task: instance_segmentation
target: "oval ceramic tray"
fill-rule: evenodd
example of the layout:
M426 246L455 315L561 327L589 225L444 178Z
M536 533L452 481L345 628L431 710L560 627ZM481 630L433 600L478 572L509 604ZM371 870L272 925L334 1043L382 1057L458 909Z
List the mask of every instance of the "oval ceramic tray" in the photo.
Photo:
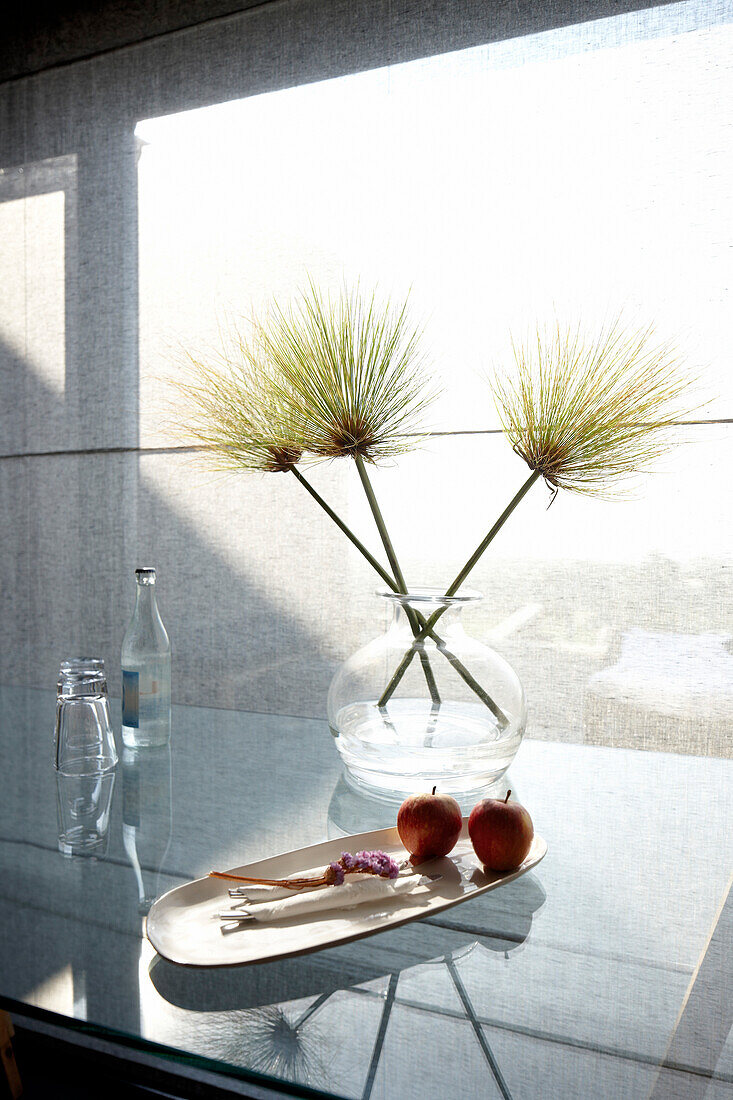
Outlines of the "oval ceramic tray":
M215 914L233 905L227 890L236 883L207 876L171 890L156 901L147 916L146 934L157 952L169 961L186 966L227 966L251 964L314 951L358 939L433 914L512 881L538 865L548 850L544 839L535 835L529 854L519 868L506 873L485 871L472 849L465 819L458 843L449 856L422 864L418 870L426 875L441 876L428 883L428 889L418 903L406 896L376 901L351 909L334 910L268 923L247 923L225 932ZM343 851L383 850L399 861L408 857L395 827L339 838L232 869L230 873L267 878L281 878L337 860Z

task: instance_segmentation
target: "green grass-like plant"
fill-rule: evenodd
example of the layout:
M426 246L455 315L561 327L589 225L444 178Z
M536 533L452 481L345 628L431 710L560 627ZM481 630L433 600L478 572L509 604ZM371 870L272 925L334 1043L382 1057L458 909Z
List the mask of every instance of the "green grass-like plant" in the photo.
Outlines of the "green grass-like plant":
M537 471L552 488L603 497L622 496L640 472L651 467L667 448L680 422L693 412L682 399L689 388L689 379L674 348L653 342L653 328L625 331L618 320L585 341L579 329L557 328L548 334L538 330L533 341L513 346L515 372L494 378L491 386L508 441L533 471Z
M303 458L303 445L292 422L287 403L282 401L269 383L267 366L256 359L256 351L237 329L232 329L222 350L204 357L185 352L179 376L172 381L180 399L177 418L179 430L183 429L188 441L204 449L206 464L222 470L256 470L264 472L287 472Z
M255 340L259 361L268 364L269 395L277 407L286 407L304 451L323 458L360 457L372 463L410 450L422 426L422 418L437 393L420 348L420 331L408 322L407 301L397 309L378 303L375 293L366 299L356 292L343 292L335 299L323 295L311 282L306 292L289 309L274 304L266 318L255 326Z
M407 585L368 474L367 464L389 459L414 447L425 430L423 419L437 392L421 348L421 332L409 322L407 301L395 308L357 290L330 297L312 284L287 308L276 302L252 324L247 338L234 329L224 350L212 358L187 355L184 375L175 382L184 404L179 419L191 440L201 446L207 461L220 468L292 473L394 592L407 593ZM524 496L540 478L556 493L561 489L598 496L621 496L635 477L654 462L670 444L680 423L692 413L684 399L691 381L673 347L653 343L653 329L625 329L618 319L589 340L577 329L538 330L532 342L513 344L514 370L497 376L489 383L509 442L531 472L445 591L454 596ZM314 488L301 470L303 463L347 457L354 461L384 548L389 570L379 562ZM506 721L500 709L449 650L435 629L443 609L427 618L407 608L414 639L377 704L383 711L414 656L418 652L435 712L441 703L429 657L421 643L430 635L441 653L502 724Z

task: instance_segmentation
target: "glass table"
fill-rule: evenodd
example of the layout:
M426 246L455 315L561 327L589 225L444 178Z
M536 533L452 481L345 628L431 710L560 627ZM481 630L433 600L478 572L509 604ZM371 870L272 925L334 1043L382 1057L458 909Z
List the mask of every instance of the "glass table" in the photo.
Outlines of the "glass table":
M93 856L68 856L59 851L58 832L66 795L50 765L54 693L7 687L0 690L0 1006L13 1013L100 1037L130 1057L160 1054L190 1073L212 1074L247 1096L313 1095L403 1100L453 1097L574 1098L728 1098L733 1096L733 893L733 761L526 740L510 772L512 788L549 844L549 853L533 874L441 914L341 947L269 964L219 970L180 968L158 957L144 936L144 915L155 896L195 876L329 838L394 824L396 807L367 799L348 788L324 721L189 707L175 707L172 748L123 753L111 787L108 837Z

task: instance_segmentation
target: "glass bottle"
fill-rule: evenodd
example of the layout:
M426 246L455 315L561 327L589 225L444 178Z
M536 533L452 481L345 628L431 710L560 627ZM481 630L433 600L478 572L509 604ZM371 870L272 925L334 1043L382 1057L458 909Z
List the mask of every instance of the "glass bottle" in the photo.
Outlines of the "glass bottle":
M134 612L122 643L122 743L131 748L166 745L169 741L171 728L171 655L169 639L158 610L155 595L156 572L152 567L135 570L137 590Z

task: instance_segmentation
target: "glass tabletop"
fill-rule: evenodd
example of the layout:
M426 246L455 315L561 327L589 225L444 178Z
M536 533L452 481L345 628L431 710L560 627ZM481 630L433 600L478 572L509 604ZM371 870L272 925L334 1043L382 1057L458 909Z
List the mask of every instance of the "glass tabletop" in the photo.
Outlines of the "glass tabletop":
M154 897L191 878L323 840L394 824L397 807L361 796L346 785L324 721L192 707L174 707L172 748L123 752L108 792L110 815L105 845L92 856L65 856L57 843L67 795L50 764L54 693L7 687L0 689L0 1004L31 1015L41 1012L70 1027L90 1028L128 1047L163 1049L169 1057L242 1079L278 1082L281 1089L347 1098L513 1097L519 1098L698 1097L715 1100L733 1096L733 896L729 890L733 851L733 760L525 740L510 773L511 786L550 848L535 872L448 911L341 947L267 964L217 970L181 968L158 957L144 935L144 916ZM49 730L48 754L38 756L41 729Z

